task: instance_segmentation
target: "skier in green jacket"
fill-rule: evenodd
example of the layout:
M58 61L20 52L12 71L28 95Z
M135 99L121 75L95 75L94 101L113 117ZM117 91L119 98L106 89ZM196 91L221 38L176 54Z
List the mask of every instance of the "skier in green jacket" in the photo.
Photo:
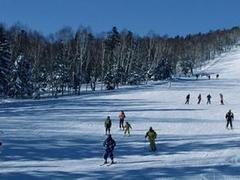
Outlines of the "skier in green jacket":
M110 130L112 123L110 117L111 116L107 116L107 119L105 121L105 132L106 136L108 131L108 134L110 134Z

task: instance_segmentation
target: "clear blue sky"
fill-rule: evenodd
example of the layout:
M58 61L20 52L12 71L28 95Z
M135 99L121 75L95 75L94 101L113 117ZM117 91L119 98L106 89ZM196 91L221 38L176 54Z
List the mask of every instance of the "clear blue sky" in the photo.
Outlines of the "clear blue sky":
M109 31L113 26L117 26L119 30L126 28L140 35L144 35L151 31L161 35L167 34L171 36L180 35L185 35L191 33L205 32L221 28L228 28L240 25L240 0L0 0L0 22L2 22L9 26L17 22L21 22L22 24L26 25L32 29L40 31L46 35L55 32L64 26L70 26L75 30L81 25L86 26L90 26L94 33L99 33L105 31Z

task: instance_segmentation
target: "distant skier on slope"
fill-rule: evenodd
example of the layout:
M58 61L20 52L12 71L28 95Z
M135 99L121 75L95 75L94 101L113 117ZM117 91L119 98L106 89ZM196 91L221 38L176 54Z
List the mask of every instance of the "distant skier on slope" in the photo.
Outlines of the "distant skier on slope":
M229 110L226 115L225 117L227 121L226 128L228 129L229 124L232 130L233 129L232 122L234 119L234 114L230 111L232 110Z
M131 125L127 122L126 123L124 127L124 135L128 133L129 136L130 134L130 129L132 129Z
M202 100L201 95L202 94L199 94L198 99L198 104L202 103L201 102L201 98Z
M223 94L222 93L218 94L220 95L220 104L223 105L224 105L223 96Z
M207 104L211 104L211 98L212 98L210 94L208 94L207 97Z
M145 138L149 137L148 138L148 140L150 144L150 150L152 151L156 151L156 145L155 140L157 136L157 133L151 128L153 127L150 127L148 132L146 133Z
M114 162L114 154L113 156L114 147L116 146L116 142L115 141L110 134L109 134L107 138L104 142L103 145L106 149L105 148L104 159L105 160L104 163L105 164L107 163L107 159L109 156L111 160L111 164L115 163Z
M126 117L124 111L121 111L119 115L119 127L121 130L121 127L124 131L124 120Z
M189 93L186 97L186 101L185 104L189 104L190 96L190 95Z
M110 117L111 116L107 116L107 120L106 118L104 125L105 125L105 133L107 136L107 131L110 135L110 130L112 123Z

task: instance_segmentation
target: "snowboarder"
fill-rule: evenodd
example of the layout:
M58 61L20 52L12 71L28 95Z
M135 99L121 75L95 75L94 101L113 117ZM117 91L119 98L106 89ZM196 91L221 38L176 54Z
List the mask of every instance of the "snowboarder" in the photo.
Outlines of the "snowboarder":
M126 123L124 127L124 136L127 132L128 134L129 136L130 134L130 129L132 129L131 125L127 122Z
M107 135L107 131L110 135L110 130L112 123L110 117L111 116L107 116L107 119L105 121L105 131L106 133L105 134Z
M202 103L201 102L201 94L199 94L198 99L198 104Z
M217 74L216 77L217 80L219 78L219 74Z
M122 127L124 131L124 120L126 117L124 111L121 111L119 115L119 126L120 130Z
M151 152L152 151L156 151L156 147L155 140L157 136L157 133L151 128L153 127L150 127L148 132L146 133L145 138L149 137L148 138L150 145Z
M209 81L211 78L211 76L209 74L208 77Z
M185 104L189 104L190 96L190 95L189 93L186 97L186 101Z
M113 156L114 147L116 146L116 142L115 141L111 136L110 133L107 138L104 142L103 145L106 149L105 148L104 159L105 160L104 163L105 164L107 163L107 159L109 156L111 160L111 164L115 163L114 162L114 154Z
M225 117L227 121L226 127L228 130L229 123L232 130L233 129L232 122L234 119L234 114L230 111L232 110L229 110L226 115Z
M223 98L223 94L222 93L218 94L220 95L220 104L223 105L224 105Z
M212 98L210 94L208 94L207 97L207 104L211 104L211 98Z

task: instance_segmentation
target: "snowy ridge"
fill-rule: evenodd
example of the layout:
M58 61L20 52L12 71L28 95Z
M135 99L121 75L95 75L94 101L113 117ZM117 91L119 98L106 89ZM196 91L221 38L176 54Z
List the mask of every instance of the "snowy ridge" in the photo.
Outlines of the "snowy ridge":
M117 92L97 93L85 96L67 97L55 99L45 99L38 101L13 101L0 104L0 128L3 132L0 137L4 145L1 150L0 179L192 179L240 179L240 96L239 62L240 50L236 49L216 60L213 64L206 66L204 70L218 72L221 78L208 80L204 79L184 81L173 81L170 88L166 83L136 88L121 89ZM105 138L104 131L104 120L109 114L112 119L112 126L111 133L117 144L114 154L117 164L110 166L98 166L104 162L102 157L104 150L102 144ZM148 142L144 138L146 132L151 125L158 134L157 143L157 152L148 152ZM118 114L120 110L124 110L126 114L126 121L130 122L133 128L129 137L123 135L123 131L118 129ZM226 122L224 116L230 108L235 113L234 130L225 129ZM212 105L206 105L206 97L209 92L212 96ZM189 93L191 94L190 105L184 105L185 97ZM197 96L201 92L203 100L201 104L197 105ZM219 93L223 93L225 105L220 105Z

